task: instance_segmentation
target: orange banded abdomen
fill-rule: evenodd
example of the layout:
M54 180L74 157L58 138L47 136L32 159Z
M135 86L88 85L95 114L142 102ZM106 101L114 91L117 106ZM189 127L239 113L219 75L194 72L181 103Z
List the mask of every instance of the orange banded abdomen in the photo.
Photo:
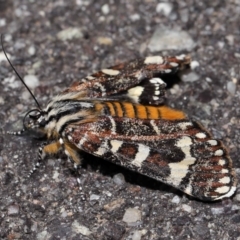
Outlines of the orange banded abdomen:
M96 108L100 109L100 105L102 105L101 108L110 115L114 117L126 117L130 118L147 119L154 119L173 120L177 120L186 119L186 115L181 111L165 106L147 106L139 104L134 104L130 102L117 102L111 101L113 102L107 101L109 102L97 103L98 107Z

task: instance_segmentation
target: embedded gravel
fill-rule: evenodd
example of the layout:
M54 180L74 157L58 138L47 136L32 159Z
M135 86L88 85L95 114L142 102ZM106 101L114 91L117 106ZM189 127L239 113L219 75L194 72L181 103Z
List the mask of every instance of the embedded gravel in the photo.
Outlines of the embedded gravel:
M182 109L191 117L200 121L213 133L214 137L222 139L228 148L236 169L238 180L240 176L240 130L240 27L240 0L225 1L209 0L198 1L188 0L159 2L155 0L131 1L53 0L0 0L0 32L5 34L4 45L14 65L22 76L29 84L41 106L45 106L51 97L63 90L74 81L102 68L138 57L160 54L176 54L187 53L191 54L195 67L191 75L182 76L184 81L180 81L168 89L168 105ZM64 155L48 158L40 169L29 178L26 176L37 159L40 142L29 138L17 137L0 134L0 239L74 239L127 240L194 239L240 239L240 189L232 198L212 203L198 201L185 195L171 187L89 155L83 154L83 165L76 174ZM16 77L0 50L0 128L5 131L21 129L23 116L28 110L36 107L29 94ZM76 178L80 179L79 185Z

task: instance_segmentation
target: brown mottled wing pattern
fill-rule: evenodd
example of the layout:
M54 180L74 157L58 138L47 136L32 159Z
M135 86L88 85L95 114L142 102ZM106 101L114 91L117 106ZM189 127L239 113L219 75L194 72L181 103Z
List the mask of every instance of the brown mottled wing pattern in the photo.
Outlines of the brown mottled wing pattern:
M118 99L124 97L138 103L156 105L161 104L164 100L166 83L163 82L160 78L162 75L175 73L179 70L184 68L190 64L190 57L188 56L183 55L176 57L167 57L155 56L142 59L133 60L126 63L116 65L100 71L94 74L88 76L78 82L74 83L71 87L65 90L62 94L65 94L71 92L85 93L81 96L85 98L99 98L106 97Z
M144 119L119 118L107 116L105 117L99 117L98 121L79 125L71 125L65 129L66 138L78 148L89 153L143 174L155 179L171 185L179 189L188 194L203 200L215 200L232 195L236 188L236 181L234 173L232 169L232 162L226 150L220 141L213 139L211 135L199 124L188 120L189 119L181 120L168 121L160 119L154 120Z

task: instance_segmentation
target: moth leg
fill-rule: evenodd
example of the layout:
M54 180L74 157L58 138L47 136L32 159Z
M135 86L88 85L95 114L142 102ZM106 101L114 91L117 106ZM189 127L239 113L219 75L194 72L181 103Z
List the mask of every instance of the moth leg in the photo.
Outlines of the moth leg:
M6 133L9 135L21 136L25 133L25 129L22 129L18 131L7 131Z
M80 150L74 144L70 142L66 141L64 144L65 152L68 157L74 162L74 171L76 175L77 182L80 192L80 196L83 202L84 201L86 200L85 194L82 191L82 187L80 178L77 176L79 176L79 172L77 170L81 163L81 159L79 153Z
M53 155L58 153L61 148L61 138L59 141L53 142L49 144L45 145L44 146L39 148L39 160L45 159L44 158L48 155Z
M64 143L64 147L66 155L70 157L74 162L74 168L77 169L77 168L81 163L81 159L79 155L79 149L73 144L67 141L68 142Z
M42 161L48 155L52 155L57 154L62 147L62 139L59 139L59 141L56 141L49 144L45 143L40 147L39 148L38 153L39 151L38 157L38 161L36 163L33 167L31 171L29 172L28 177L30 177L35 170L39 167Z
M76 168L81 164L81 160L78 151L79 153L79 149L76 146L69 142L63 141L63 139L61 138L57 141L53 142L49 144L45 143L40 147L39 148L38 160L37 162L29 173L28 176L29 178L35 170L38 168L46 156L51 155L56 155L60 150L64 149L67 156L71 158L70 159L74 161L74 169L78 169Z

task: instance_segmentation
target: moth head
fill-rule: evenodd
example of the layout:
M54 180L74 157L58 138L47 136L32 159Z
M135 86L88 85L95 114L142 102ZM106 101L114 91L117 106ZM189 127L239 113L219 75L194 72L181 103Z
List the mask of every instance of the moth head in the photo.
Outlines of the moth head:
M46 114L47 113L42 110L38 109L33 109L29 111L28 111L25 116L23 120L23 123L24 131L26 131L31 137L40 139L46 137L46 132L44 128L45 128L46 122L45 118Z

